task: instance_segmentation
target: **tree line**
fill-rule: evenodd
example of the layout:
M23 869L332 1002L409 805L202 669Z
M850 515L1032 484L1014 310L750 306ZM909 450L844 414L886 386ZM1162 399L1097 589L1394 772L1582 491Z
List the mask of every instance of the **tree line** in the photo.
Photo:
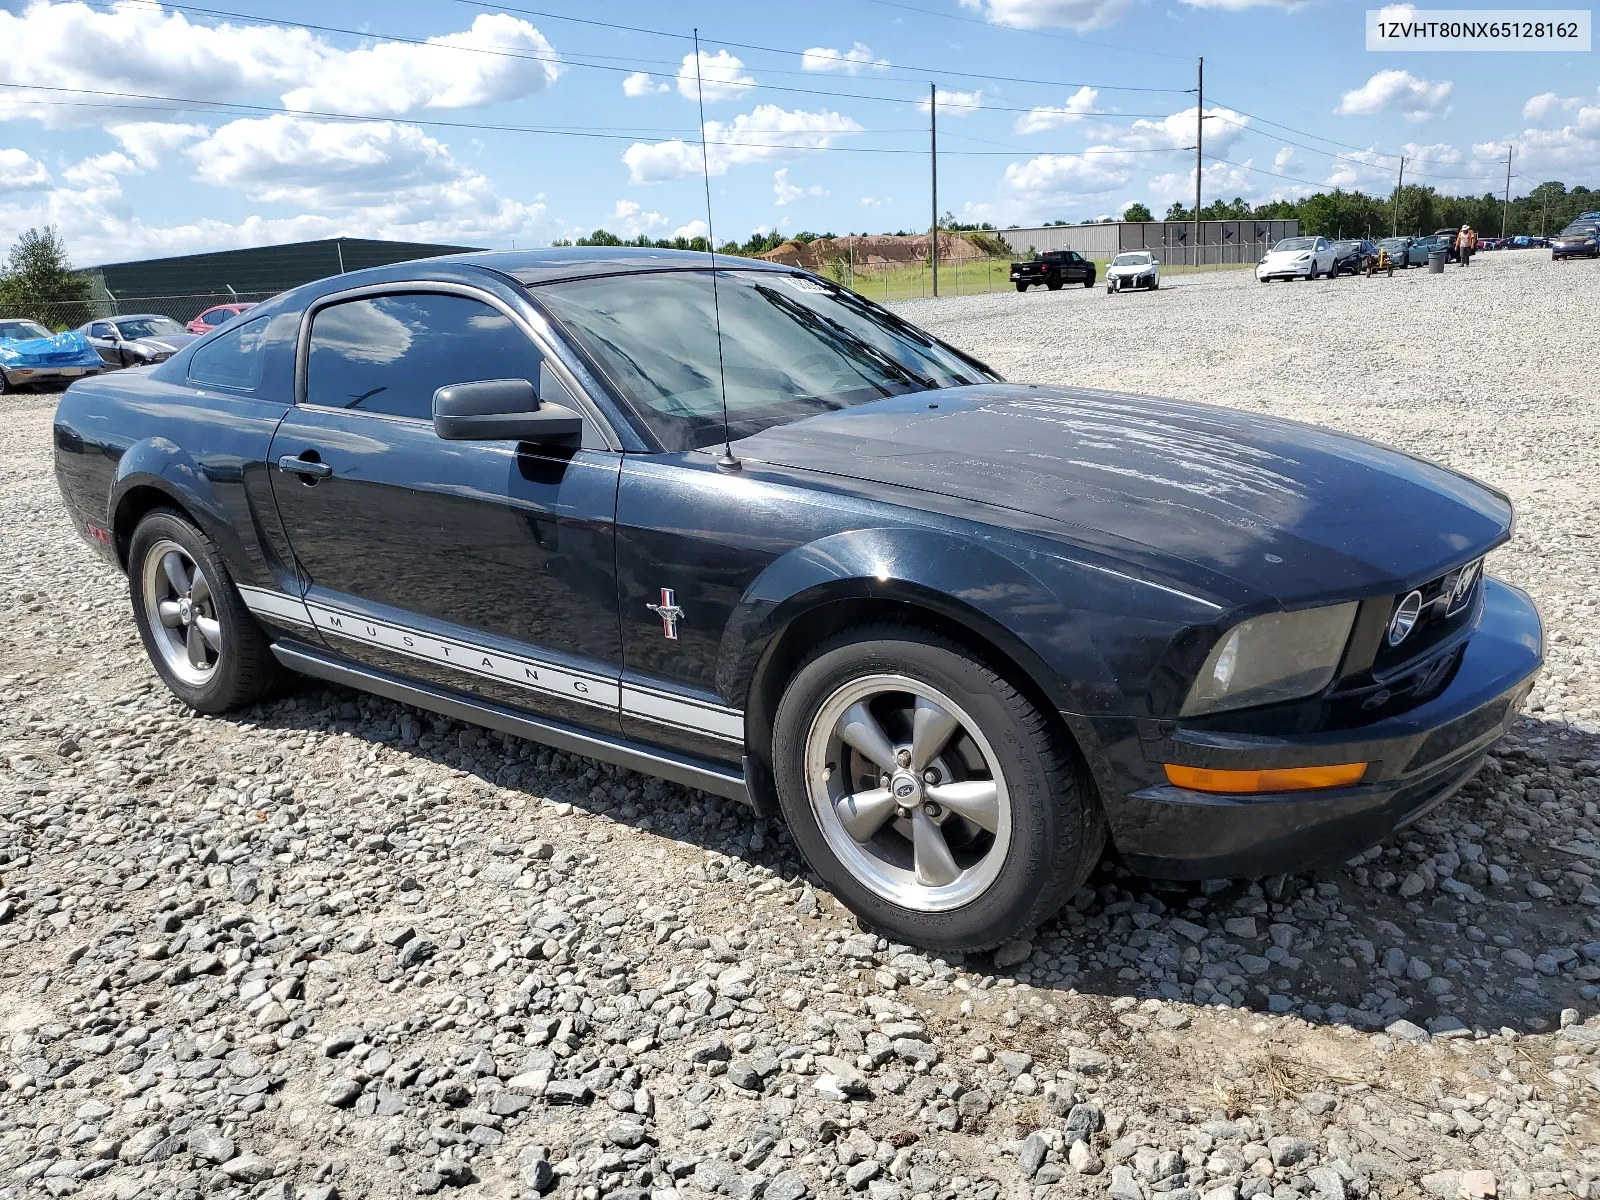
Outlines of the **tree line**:
M1480 196L1447 196L1428 185L1406 185L1399 193L1379 198L1361 192L1336 189L1295 200L1282 200L1252 206L1241 198L1213 202L1201 208L1201 220L1298 220L1303 234L1329 236L1387 236L1397 228L1400 234L1421 235L1469 224L1482 236L1499 237L1503 218L1506 235L1552 236L1582 212L1600 210L1600 191L1550 180L1504 205L1503 197L1489 191ZM1193 221L1193 207L1174 202L1165 213L1167 221Z

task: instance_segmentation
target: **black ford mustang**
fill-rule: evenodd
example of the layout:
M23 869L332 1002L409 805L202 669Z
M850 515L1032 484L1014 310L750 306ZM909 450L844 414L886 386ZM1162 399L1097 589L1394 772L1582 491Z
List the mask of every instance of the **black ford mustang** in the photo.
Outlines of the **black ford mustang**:
M983 365L848 291L794 269L733 259L713 279L704 255L633 250L552 250L437 259L343 275L281 295L151 370L75 383L59 405L55 433L59 484L78 529L129 576L132 609L156 670L185 703L211 714L253 702L283 669L350 685L780 811L814 869L856 910L887 933L933 948L987 947L1041 922L1077 888L1109 839L1136 870L1180 879L1271 872L1349 858L1455 791L1518 712L1542 659L1541 623L1526 595L1481 573L1484 555L1509 537L1513 513L1504 495L1453 472L1358 439L1256 414L1092 390L1008 384Z

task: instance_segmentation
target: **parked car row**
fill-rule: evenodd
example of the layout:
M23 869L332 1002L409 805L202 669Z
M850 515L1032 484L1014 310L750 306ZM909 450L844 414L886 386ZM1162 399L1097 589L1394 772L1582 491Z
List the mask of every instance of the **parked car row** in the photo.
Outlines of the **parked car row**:
M0 318L0 393L37 385L61 384L106 370L160 363L197 338L255 306L249 303L231 303L210 307L185 325L163 314L129 314L92 320L74 330L55 333L34 319Z

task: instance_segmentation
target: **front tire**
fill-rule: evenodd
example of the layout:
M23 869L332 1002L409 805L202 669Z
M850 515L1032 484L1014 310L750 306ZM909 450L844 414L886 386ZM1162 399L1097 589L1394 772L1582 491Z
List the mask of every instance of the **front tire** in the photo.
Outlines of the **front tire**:
M896 626L868 626L842 632L818 648L791 679L776 712L773 759L779 799L798 847L817 874L861 918L890 936L936 951L986 949L1023 934L1053 914L1081 884L1097 861L1105 839L1105 823L1073 747L1047 714L976 656L949 639Z
M267 637L247 610L213 542L184 516L174 509L156 509L144 517L134 531L128 557L130 594L135 620L151 663L173 694L197 712L213 715L252 704L266 694L279 674Z
M1062 285L1060 281L1051 281L1046 284L1048 290L1053 291L1060 290Z

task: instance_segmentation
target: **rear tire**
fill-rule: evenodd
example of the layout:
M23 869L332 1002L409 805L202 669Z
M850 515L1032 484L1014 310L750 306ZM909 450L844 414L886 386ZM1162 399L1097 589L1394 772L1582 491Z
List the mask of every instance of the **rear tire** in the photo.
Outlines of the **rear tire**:
M130 596L136 623L151 663L171 692L196 712L214 715L252 704L264 696L281 675L267 637L246 608L213 542L180 512L163 507L147 514L135 528L128 555Z
M885 935L937 951L986 949L1028 932L1055 912L1080 886L1098 859L1106 837L1104 819L1074 748L1049 716L974 654L946 638L897 625L871 625L843 631L817 648L789 682L776 713L773 758L779 800L798 847L814 870L846 905Z
M1020 282L1015 285L1017 292L1024 293L1028 290L1029 284Z

